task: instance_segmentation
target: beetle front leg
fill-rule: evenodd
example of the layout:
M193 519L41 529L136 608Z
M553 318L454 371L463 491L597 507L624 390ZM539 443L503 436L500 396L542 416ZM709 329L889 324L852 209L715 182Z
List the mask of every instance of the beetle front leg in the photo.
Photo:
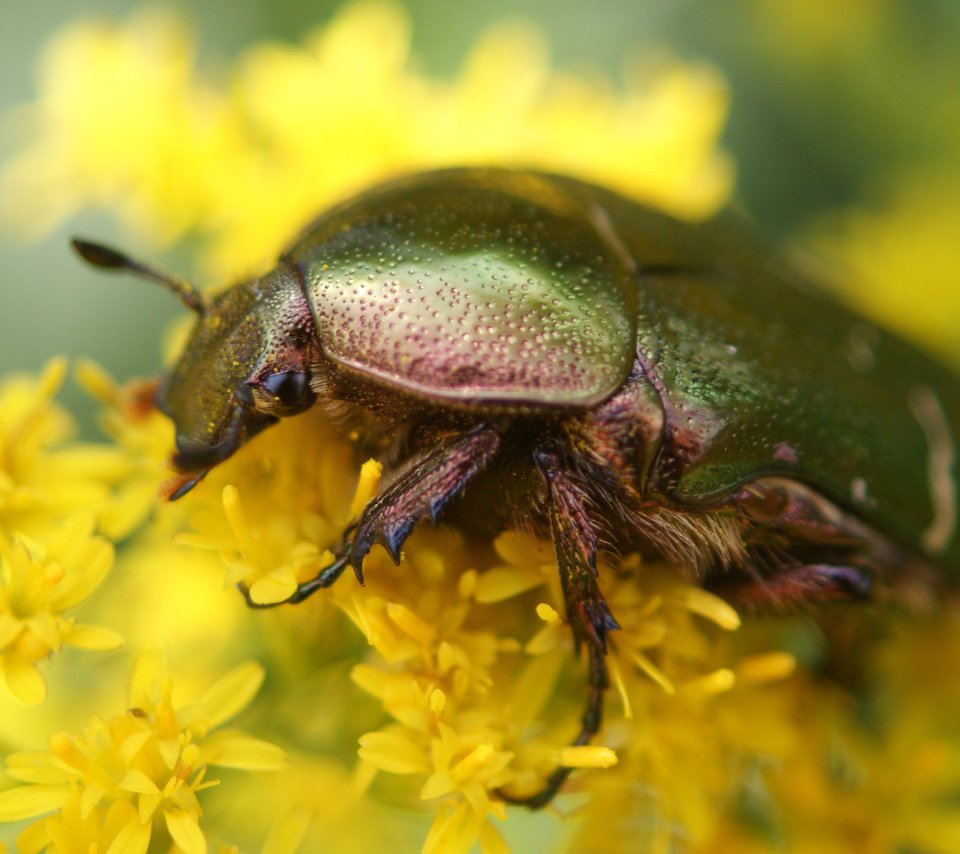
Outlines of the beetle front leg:
M298 604L319 590L332 586L350 564L349 554L338 554L334 562L323 569L312 579L298 584L294 592L288 598L275 602L261 603L253 600L248 586L242 582L237 585L248 607L255 609L264 609L286 604Z
M317 591L331 586L349 565L353 567L358 580L363 585L362 563L373 544L383 545L395 563L399 563L403 544L417 523L426 517L436 523L443 509L494 457L500 445L499 433L488 425L480 425L469 432L458 436L425 455L365 506L358 520L347 528L333 563L323 569L312 579L300 583L289 598L275 603L257 603L253 601L246 585L238 585L249 607L262 608L301 602Z
M465 488L468 482L481 472L495 455L500 446L500 435L493 427L484 424L445 443L424 456L382 492L371 500L361 513L350 547L350 560L359 581L363 584L362 563L373 544L380 544L386 549L395 564L399 564L402 545L418 522L427 517L436 524L444 507Z
M605 661L607 632L619 628L605 601L597 583L597 534L586 510L584 491L563 468L555 454L539 453L536 458L538 468L548 487L548 512L568 618L577 648L586 647L589 665L589 687L587 703L581 719L581 728L572 745L586 745L599 730L602 722L603 696L609 682ZM561 766L549 776L544 787L532 796L515 796L502 791L498 793L504 800L536 809L543 807L553 799L573 769Z

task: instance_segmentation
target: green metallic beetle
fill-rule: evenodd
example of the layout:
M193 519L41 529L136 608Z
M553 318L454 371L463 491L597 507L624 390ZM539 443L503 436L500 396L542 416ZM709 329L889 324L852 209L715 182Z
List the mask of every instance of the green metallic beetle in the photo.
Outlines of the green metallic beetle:
M200 317L185 352L159 390L158 404L176 423L179 497L250 438L277 420L329 400L352 412L373 449L386 453L395 477L347 529L337 559L289 599L299 602L352 566L361 582L364 557L377 542L398 562L403 542L420 519L489 520L495 528L524 517L554 540L571 629L590 661L590 696L576 743L585 743L600 726L607 634L618 627L597 585L597 549L638 549L665 557L738 605L783 605L872 596L960 567L955 456L960 418L960 381L924 355L845 310L725 224L685 225L615 194L569 178L493 169L465 169L422 174L381 186L333 209L311 224L271 272L209 298L110 249L80 240L73 244L85 259L101 267L133 270L168 284ZM560 767L536 796L508 799L539 807L553 798L569 771Z

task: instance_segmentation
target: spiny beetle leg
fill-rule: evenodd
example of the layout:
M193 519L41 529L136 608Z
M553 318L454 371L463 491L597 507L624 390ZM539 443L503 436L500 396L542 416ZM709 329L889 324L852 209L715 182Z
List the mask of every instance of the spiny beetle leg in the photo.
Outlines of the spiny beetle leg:
M554 454L539 453L536 458L538 467L548 487L549 515L567 613L577 647L585 646L589 663L589 686L587 703L581 721L581 728L572 745L586 745L599 730L602 722L603 696L609 682L605 660L607 632L619 628L604 599L597 583L596 555L597 551L597 534L586 510L584 492L564 469ZM544 787L534 795L523 797L513 796L501 790L497 793L506 801L538 809L550 803L573 769L561 766L549 776Z
M358 581L363 584L362 564L372 545L378 543L384 546L395 563L399 563L401 547L417 522L427 517L436 522L441 511L494 456L500 444L500 436L492 427L482 425L434 450L418 461L385 490L366 505L358 521L347 528L344 534L344 543L337 551L337 559L314 578L300 583L290 597L279 602L259 603L252 600L248 586L242 583L237 585L249 607L260 609L301 602L317 591L331 586L349 565L353 566Z
M568 618L578 646L583 644L606 652L606 633L619 627L604 599L597 583L597 533L586 509L586 495L582 487L562 467L555 454L539 453L536 458L538 467L547 485L549 506L548 512Z
M748 485L737 498L737 506L752 525L745 537L749 550L758 555L768 554L767 559L757 561L755 574L728 573L711 581L711 588L735 605L760 610L780 609L838 601L862 601L871 598L879 577L877 567L896 567L904 561L897 549L809 487L784 479L770 478Z
M871 597L873 582L872 574L862 568L844 565L816 564L803 564L783 568L770 575L755 578L727 577L713 588L736 606L763 610L793 608L807 604L819 604L834 601L864 601Z
M469 481L487 466L500 447L500 436L491 426L482 425L434 449L423 457L366 505L360 517L350 550L350 559L362 584L362 562L373 545L378 543L386 549L395 563L399 563L402 546L418 521L429 517L435 524L447 503L462 491Z
M312 579L300 583L292 594L285 599L277 602L265 603L256 602L252 599L249 587L241 581L237 586L243 596L248 607L255 609L265 609L287 604L298 604L319 590L330 587L342 574L351 562L349 555L340 555L334 562L323 569Z
M604 660L605 652L595 647L588 647L589 665L589 694L588 701L581 720L581 730L572 742L573 746L586 745L599 730L602 722L603 697L609 681ZM531 809L540 809L550 803L562 787L574 769L569 767L558 767L548 778L543 788L532 796L519 797L513 796L501 790L497 791L498 796L509 803L525 806Z

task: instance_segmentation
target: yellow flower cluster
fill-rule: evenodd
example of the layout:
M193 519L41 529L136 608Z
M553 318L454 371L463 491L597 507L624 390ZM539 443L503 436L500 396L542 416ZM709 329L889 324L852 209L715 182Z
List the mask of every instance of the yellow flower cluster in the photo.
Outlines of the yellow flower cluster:
M585 695L584 675L572 667L569 631L558 616L564 606L551 545L525 534L507 532L495 539L490 556L468 550L455 530L416 531L398 567L378 548L368 558L363 589L347 577L298 611L315 611L309 635L321 644L342 631L328 610L334 604L362 631L370 650L350 671L351 679L389 715L382 727L359 735L359 759L380 771L410 779L413 793L433 806L436 814L424 846L427 851L467 851L478 837L487 851L504 848L492 819L507 816L498 788L520 796L535 793L558 764L583 769L615 766L618 755L607 746L569 747ZM367 462L358 474L349 442L317 411L281 423L214 470L191 497L190 530L178 538L183 543L219 551L229 584L245 583L256 602L279 602L333 559L331 551L346 523L376 490L380 466ZM636 559L602 568L607 596L624 627L611 659L623 708L631 714L635 706L669 719L671 707L696 716L739 683L735 671L715 664L729 655L717 634L739 627L738 615L711 594L679 582L669 569L639 566ZM741 662L748 686L788 676L793 660L783 655ZM619 746L626 748L636 732L629 725L622 729Z
M46 686L36 664L65 645L104 650L114 648L124 642L117 633L100 627L78 624L74 618L62 616L93 593L103 580L113 561L113 550L108 542L92 533L92 518L79 515L65 520L61 529L43 546L34 545L33 551L22 537L0 531L0 558L4 562L0 600L0 670L7 688L24 705L35 705L45 700Z
M60 359L51 361L40 376L14 375L0 384L0 673L8 690L24 705L36 705L44 701L47 687L36 664L65 645L104 650L118 646L123 640L116 632L80 623L65 615L89 597L102 582L113 564L112 544L94 533L97 511L105 502L109 487L88 448L63 444L73 431L72 418L52 401L64 378L67 363ZM121 458L119 451L104 448L98 459L104 463Z
M212 686L200 700L185 705L173 702L173 677L162 673L160 657L154 652L139 655L132 675L127 710L106 721L94 716L80 737L60 733L51 738L51 750L14 754L7 758L7 774L28 784L0 794L0 821L54 812L53 816L30 825L18 838L18 849L28 854L49 848L62 851L148 851L156 817L160 818L177 849L194 854L207 851L206 839L198 824L202 812L196 794L218 782L204 779L209 765L271 771L284 765L284 753L273 745L232 730L210 731L245 707L257 691L264 675L261 667L251 663L235 669Z
M297 608L250 611L233 587L242 583L257 603L277 603L329 562L343 528L379 487L380 465L358 458L350 434L315 410L261 433L174 505L157 499L172 444L170 423L150 406L150 385L120 386L90 363L77 366L78 380L102 406L106 445L80 444L55 396L67 368L54 360L39 377L9 377L0 387L0 664L10 692L23 703L44 700L36 663L68 644L107 650L123 635L134 650L164 646L177 687L156 652L136 655L126 711L94 718L77 736L78 715L114 707L126 661L116 655L74 665L66 652L48 662L50 699L31 717L0 695L0 743L7 757L0 821L38 820L14 831L20 851L320 851L419 850L444 854L561 848L570 851L875 851L912 848L947 852L960 847L956 817L942 799L960 780L954 722L960 714L960 638L948 617L927 628L885 622L888 640L869 655L858 637L878 631L874 614L843 611L819 627L807 618L745 621L725 603L682 579L675 569L629 555L601 560L601 584L619 623L608 659L612 680L603 732L593 745L571 747L585 699L585 672L573 652L552 546L516 530L479 545L452 528L421 526L407 542L399 566L375 548L365 564L365 587L349 576ZM406 18L395 6L370 2L352 5L298 46L260 45L239 59L229 87L218 87L195 70L190 36L176 18L154 10L122 26L80 25L63 32L44 57L40 99L28 109L29 141L3 172L1 199L19 198L18 225L41 230L83 206L100 205L159 243L200 232L208 271L225 276L261 265L320 207L388 174L454 163L494 162L557 170L599 181L691 216L712 212L727 196L732 169L715 144L725 110L724 87L709 70L670 65L618 92L607 84L551 72L537 35L513 26L480 39L454 82L428 79L410 64ZM816 664L829 637L837 667L874 673L881 696L857 698L800 666L788 647ZM529 795L561 764L578 769L548 812L507 807L498 794ZM917 650L943 650L939 676L916 673ZM257 738L218 726L239 713ZM76 621L78 606L109 630ZM224 769L217 788L207 776L214 765ZM872 731L857 725L871 712Z
M733 176L729 159L715 147L726 114L726 91L715 71L669 63L633 72L623 93L603 82L550 72L546 47L535 32L514 25L494 29L477 43L456 79L451 84L418 74L409 55L409 27L403 11L389 2L349 4L329 25L308 35L300 46L268 44L253 48L238 59L230 86L217 88L194 67L194 45L182 22L164 11L142 12L123 28L94 24L72 26L51 43L41 66L42 97L19 115L28 142L6 167L0 185L0 210L13 228L44 231L79 207L96 204L156 241L167 242L194 230L207 235L209 273L225 279L267 263L317 211L391 175L446 165L487 164L534 166L608 184L687 216L711 214L727 198Z

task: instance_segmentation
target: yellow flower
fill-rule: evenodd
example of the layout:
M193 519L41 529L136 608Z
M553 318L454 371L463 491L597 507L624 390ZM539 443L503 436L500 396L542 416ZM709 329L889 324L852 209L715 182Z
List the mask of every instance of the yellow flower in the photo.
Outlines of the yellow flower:
M55 537L43 546L0 531L0 672L7 688L17 700L28 706L42 703L46 695L45 683L36 664L65 645L97 650L111 649L122 643L121 636L109 629L78 623L74 618L62 616L90 596L103 581L113 562L113 548L105 539L93 535L93 522L91 516L76 516L65 523Z
M960 315L960 290L955 285L960 275L960 249L955 238L960 228L960 172L942 174L912 174L889 193L886 203L868 211L851 211L827 218L816 230L815 240L825 251L837 259L846 275L835 277L834 284L852 304L881 323L931 347L955 365L960 365L960 338L957 334L957 319Z
M363 589L349 575L324 594L322 602L336 604L364 634L373 654L351 668L354 681L383 707L389 722L359 736L359 759L378 771L407 778L418 799L432 806L434 817L424 850L468 850L477 838L486 846L503 845L496 823L507 817L498 789L520 795L537 791L558 764L587 769L616 766L618 754L605 744L568 748L583 702L585 674L569 662L570 636L561 618L563 603L552 546L527 534L508 532L494 540L492 555L472 554L455 531L420 529L408 540L400 566L394 566L380 548L370 553ZM227 566L227 582L246 582L259 601L277 601L324 565L344 523L375 489L379 469L367 465L355 488L357 463L349 442L316 411L281 423L216 468L191 497L189 520L195 531L181 540L219 553ZM612 606L622 616L623 632L614 638L611 660L623 704L643 731L654 717L665 726L683 710L693 731L725 707L741 703L732 666L735 657L716 644L711 624L728 633L738 628L740 619L726 604L700 589L679 583L671 570L658 571L633 559L601 570ZM743 664L745 686L790 674L790 656ZM341 631L328 616L305 631L327 644ZM272 614L274 631L290 630L310 606L300 606L293 615ZM614 736L622 749L639 740L632 724ZM731 783L721 775L701 790L705 800ZM672 767L669 751L661 762L665 785ZM716 747L720 766L729 738ZM561 680L580 687L560 693ZM735 749L755 746L745 735ZM298 689L298 703L311 701ZM653 750L653 739L638 741Z
M39 376L24 374L9 375L0 382L0 527L41 538L63 515L101 507L106 500L108 489L101 476L103 464L119 457L115 449L66 443L75 434L75 425L69 413L54 400L66 374L66 359L56 358L49 361Z
M7 760L7 774L27 784L0 794L0 820L13 821L55 811L55 815L37 822L23 832L18 843L21 851L37 851L63 841L76 848L82 840L128 852L147 851L154 834L167 838L185 852L205 852L208 844L199 824L202 811L196 794L218 782L204 779L209 765L263 771L284 767L286 757L278 747L235 730L214 730L245 708L255 695L263 679L262 667L254 663L242 664L215 683L200 700L187 704L174 701L172 676L162 674L160 655L146 652L138 657L131 677L128 710L107 720L94 716L80 737L62 733L52 737L49 751L12 754Z
M192 229L211 234L206 265L219 278L242 274L265 264L320 209L390 175L449 164L500 163L564 172L607 184L689 216L706 216L729 195L732 165L716 146L728 103L722 80L711 69L670 63L640 66L628 76L626 92L617 92L610 84L551 72L543 42L530 28L500 27L481 38L452 83L420 74L409 54L409 25L395 4L370 0L346 6L331 24L308 35L301 46L272 44L254 47L239 59L231 89L213 88L193 66L193 41L179 20L165 12L140 13L126 26L80 24L68 29L51 44L43 60L41 98L22 113L26 143L2 173L0 200L18 200L6 217L20 228L44 230L82 206L104 207L154 240L169 241Z
M39 539L49 535L64 517L77 512L94 513L99 531L116 540L130 533L155 504L158 480L170 473L167 461L173 433L167 420L153 409L149 393L135 383L122 390L94 364L81 361L76 373L91 393L107 406L102 423L113 444L74 441L75 425L72 416L54 400L67 373L67 361L61 358L51 359L39 375L13 374L0 381L0 527Z
M160 483L172 474L168 460L173 444L172 424L154 406L156 382L131 382L121 387L99 366L88 360L80 360L75 367L76 381L102 405L100 425L112 444L100 446L106 453L101 454L100 476L111 487L99 515L98 524L101 531L110 538L118 540L133 532L155 507Z
M265 603L285 600L300 582L311 578L333 558L330 550L351 518L350 498L357 477L350 450L330 423L314 412L278 425L284 438L277 452L264 453L263 443L254 443L242 449L228 467L215 468L191 502L190 524L194 531L179 537L180 542L218 551L228 568L225 584L229 586L242 582L250 588L255 601ZM303 447L314 447L316 452L302 453Z
M45 94L40 103L20 116L32 133L32 143L13 160L6 185L7 219L16 229L45 231L79 205L96 202L122 208L123 219L163 239L175 237L196 223L196 201L206 185L207 164L223 146L220 136L230 133L223 120L224 101L196 84L193 74L193 47L185 25L173 15L162 11L140 13L124 28L86 22L66 29L52 42L41 63L40 74ZM119 135L109 116L128 116L127 131Z

